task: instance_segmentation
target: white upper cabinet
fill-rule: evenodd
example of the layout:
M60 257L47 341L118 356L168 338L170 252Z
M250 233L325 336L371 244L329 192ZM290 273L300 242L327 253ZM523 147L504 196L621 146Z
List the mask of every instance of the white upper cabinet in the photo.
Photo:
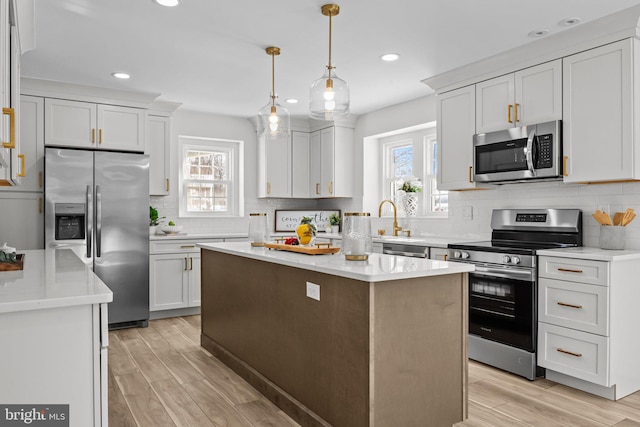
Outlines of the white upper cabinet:
M49 146L79 147L84 148L144 152L145 144L144 132L145 122L145 110L135 108L47 98L45 102L45 144Z
M292 198L311 198L310 187L310 175L309 171L310 147L310 134L306 132L292 131Z
M638 111L634 112L634 107L638 108L639 93L637 87L638 80L634 87L634 76L640 72L639 60L640 49L636 40L627 39L563 58L564 111L563 132L563 152L565 163L564 182L576 182L630 180L640 179L640 136L638 129L640 122Z
M147 125L146 134L148 139L146 145L147 153L150 157L149 179L150 183L150 187L149 194L163 196L169 194L171 186L170 183L170 124L171 118L166 116L149 115L147 117Z
M311 132L309 146L309 167L308 171L309 177L308 181L309 183L309 198L317 198L321 197L320 187L321 181L320 161L321 157L321 130L316 130L318 131Z
M476 132L481 133L505 129L512 127L562 119L562 65L561 60L556 60L476 84Z
M476 188L476 184L472 180L473 154L473 136L475 132L475 86L472 85L440 94L437 98L438 177L438 190L459 190Z
M263 135L259 135L258 140L259 165L258 184L258 197L268 197L291 198L291 138L266 139Z
M320 181L319 190L321 198L342 197L353 197L353 189L354 133L353 129L336 126L331 127L320 130ZM311 163L318 162L318 158L310 158Z

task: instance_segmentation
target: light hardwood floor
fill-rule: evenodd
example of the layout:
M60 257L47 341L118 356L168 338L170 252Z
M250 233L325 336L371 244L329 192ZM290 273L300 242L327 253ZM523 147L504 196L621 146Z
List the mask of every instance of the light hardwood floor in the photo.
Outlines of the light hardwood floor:
M298 425L285 414L200 346L200 316L188 316L151 321L149 327L110 331L109 360L109 427L132 426L190 426L289 427ZM469 369L469 418L454 427L569 426L593 426L640 427L640 392L616 402L600 398L542 379L533 382L471 361ZM424 427L431 426L426 419Z

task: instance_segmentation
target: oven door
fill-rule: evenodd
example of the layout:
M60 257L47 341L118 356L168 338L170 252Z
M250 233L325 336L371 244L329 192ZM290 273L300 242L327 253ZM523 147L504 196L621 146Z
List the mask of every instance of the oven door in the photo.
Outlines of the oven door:
M485 265L476 265L476 271L469 274L469 333L491 340L531 352L535 352L536 330L536 282L534 270L508 267Z

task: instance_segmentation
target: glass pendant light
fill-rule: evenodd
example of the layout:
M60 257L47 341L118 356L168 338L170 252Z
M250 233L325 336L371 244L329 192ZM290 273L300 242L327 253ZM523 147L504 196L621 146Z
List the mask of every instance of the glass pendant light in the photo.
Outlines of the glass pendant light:
M332 120L336 117L345 116L349 114L349 107L350 101L349 88L346 82L335 75L335 68L332 64L332 17L338 15L340 10L339 6L335 4L326 4L322 6L322 14L329 17L329 60L324 75L312 83L310 91L310 117L315 119L324 120Z
M288 110L275 101L277 97L275 90L275 56L280 54L280 48L276 47L266 47L265 52L272 57L272 89L269 103L259 111L259 118L260 128L259 133L263 134L268 139L288 138L290 130L290 116Z

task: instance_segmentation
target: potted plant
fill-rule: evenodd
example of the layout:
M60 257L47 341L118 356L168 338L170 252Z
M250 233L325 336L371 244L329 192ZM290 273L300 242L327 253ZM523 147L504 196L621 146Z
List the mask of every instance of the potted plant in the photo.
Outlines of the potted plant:
M336 213L331 213L329 217L329 221L331 225L331 232L336 234L339 233L339 227L341 219L339 215Z
M163 221L160 221L166 217L159 217L158 211L154 207L150 206L150 212L149 221L150 233L151 235L156 234L157 228L158 225Z

